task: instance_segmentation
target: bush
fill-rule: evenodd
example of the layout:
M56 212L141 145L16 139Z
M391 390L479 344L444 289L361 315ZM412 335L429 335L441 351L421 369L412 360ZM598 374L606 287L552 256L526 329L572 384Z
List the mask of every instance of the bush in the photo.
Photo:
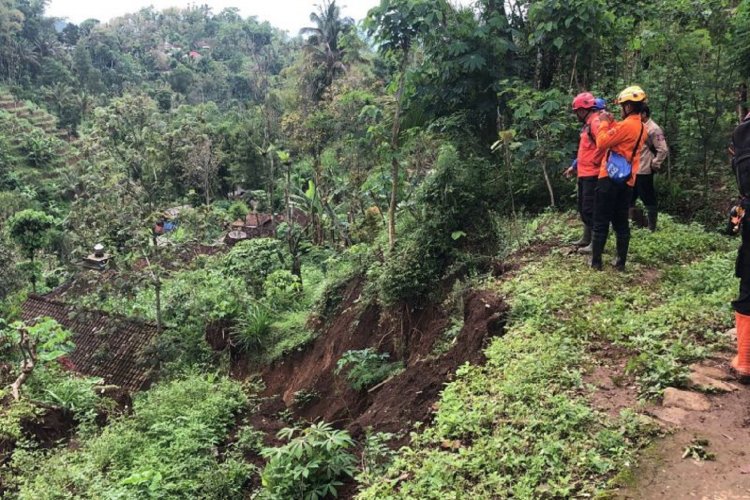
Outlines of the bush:
M291 308L300 298L302 287L299 277L284 269L280 269L273 272L266 277L263 286L264 296L268 305L274 309L279 310L285 310Z
M500 190L495 182L487 179L499 179L488 162L474 158L462 158L451 144L441 148L434 170L418 189L415 206L420 208L411 219L402 218L402 222L399 226L397 244L393 251L388 254L381 268L371 268L368 277L377 279L380 300L387 306L402 301L413 303L426 297L434 291L444 272L461 252L494 254L497 248L498 235L493 231L491 211L498 202Z
M207 375L192 374L182 379L159 385L139 395L134 402L133 415L114 421L99 435L81 441L77 450L62 449L43 458L38 456L33 467L17 471L21 498L241 498L240 491L249 471L247 466L232 458L220 464L215 449L235 420L235 414L246 405L246 398L239 384L228 379Z
M57 151L62 147L62 141L55 138L38 129L34 129L22 135L22 140L20 148L21 153L25 156L31 165L37 167L45 167L50 166L57 155Z
M227 275L243 277L249 289L257 295L261 294L264 281L270 274L279 269L283 269L286 261L286 251L282 242L271 238L258 238L241 241L235 245L226 257L224 267Z
M244 220L249 211L248 206L242 201L236 201L228 207L227 212L230 218L234 221L239 219Z
M246 352L259 349L264 345L264 341L269 337L273 323L273 317L268 309L264 307L256 305L250 308L249 312L240 319L235 330L235 340L239 348Z
M329 495L336 496L336 488L343 484L338 480L343 476L353 477L356 470L356 459L348 450L353 447L353 441L346 431L333 429L329 423L317 423L304 430L293 428L282 429L278 434L278 438L289 440L288 444L278 448L267 448L261 452L268 462L261 476L263 488L260 498L271 499L288 498L317 500Z
M378 353L370 348L362 350L352 350L348 351L338 360L335 372L337 375L346 370L346 378L352 388L358 391L376 384L384 380L399 370L403 368L403 363L399 362L388 362L390 355L387 353Z
M29 383L29 397L38 402L61 407L70 412L76 414L76 419L80 421L92 421L96 416L98 409L104 407L105 400L99 397L94 390L94 386L101 384L102 379L96 378L79 377L62 371L58 368L53 366L35 372Z

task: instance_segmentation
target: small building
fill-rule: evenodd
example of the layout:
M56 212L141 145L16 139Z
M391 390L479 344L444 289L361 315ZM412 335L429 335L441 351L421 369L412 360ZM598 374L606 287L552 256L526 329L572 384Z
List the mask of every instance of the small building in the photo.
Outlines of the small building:
M83 267L94 270L101 271L106 269L111 257L111 255L105 252L103 244L95 244L93 253L84 258L83 263Z
M268 237L273 236L274 217L271 214L257 213L252 212L247 214L245 221L244 231L248 234L248 237ZM276 223L279 224L279 217L277 214L276 219Z
M81 309L56 300L31 294L22 306L21 316L24 321L32 323L46 317L54 319L73 334L74 350L64 357L61 364L64 368L84 375L102 377L106 384L116 385L130 391L135 391L145 388L149 385L156 361L151 354L151 348L159 332L154 324L94 310Z

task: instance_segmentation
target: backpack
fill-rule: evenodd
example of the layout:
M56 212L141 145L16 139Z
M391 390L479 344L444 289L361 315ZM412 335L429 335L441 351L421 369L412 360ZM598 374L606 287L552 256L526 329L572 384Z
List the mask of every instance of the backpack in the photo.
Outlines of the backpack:
M632 171L632 163L636 154L640 150L641 138L643 134L644 126L641 124L641 129L637 140L635 144L629 161L621 155L615 152L610 150L607 159L606 169L608 177L614 182L620 184L624 182L631 177Z
M732 144L734 148L734 156L732 160L732 166L740 193L744 197L750 197L750 119L746 119L739 125L735 129L732 136Z

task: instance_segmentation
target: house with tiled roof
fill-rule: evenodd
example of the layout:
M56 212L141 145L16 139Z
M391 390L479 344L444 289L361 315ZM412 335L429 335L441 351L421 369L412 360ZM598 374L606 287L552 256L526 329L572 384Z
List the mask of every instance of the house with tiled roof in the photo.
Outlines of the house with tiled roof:
M73 334L74 350L66 356L63 366L81 374L103 378L106 384L116 385L131 391L136 391L147 387L150 383L154 368L154 361L149 352L158 335L157 327L153 324L99 311L81 309L54 299L31 294L22 307L22 319L27 322L33 322L45 317L49 317L54 319Z

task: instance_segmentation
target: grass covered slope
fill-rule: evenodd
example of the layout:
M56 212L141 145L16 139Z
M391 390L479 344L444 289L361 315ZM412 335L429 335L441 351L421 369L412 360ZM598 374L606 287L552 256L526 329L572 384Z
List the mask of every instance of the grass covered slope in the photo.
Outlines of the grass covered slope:
M141 394L134 402L133 415L123 417L106 426L100 434L81 438L77 446L55 450L47 456L41 451L14 454L12 466L18 471L19 499L60 498L230 498L238 495L250 472L249 467L240 457L227 456L220 462L216 447L224 441L237 413L247 404L247 398L239 383L211 375L188 375L182 379L161 384Z
M624 411L616 420L594 409L589 398L593 388L584 382L584 372L598 361L588 350L595 343L615 344L629 353L628 372L636 377L641 398L657 397L666 385L680 386L685 380L687 364L722 346L717 332L732 323L729 303L737 287L732 275L735 243L719 235L706 233L699 226L678 224L665 217L659 233L634 230L629 270L623 275L610 268L601 273L590 270L581 256L567 255L562 246L547 253L534 253L535 243L573 240L576 225L558 215L548 215L529 224L530 248L515 255L525 261L511 277L482 285L504 291L512 308L507 333L488 346L486 366L464 366L443 393L433 424L415 437L411 447L402 449L386 478L363 491L359 498L556 498L594 495L607 489L611 477L631 464L645 434L636 412Z

